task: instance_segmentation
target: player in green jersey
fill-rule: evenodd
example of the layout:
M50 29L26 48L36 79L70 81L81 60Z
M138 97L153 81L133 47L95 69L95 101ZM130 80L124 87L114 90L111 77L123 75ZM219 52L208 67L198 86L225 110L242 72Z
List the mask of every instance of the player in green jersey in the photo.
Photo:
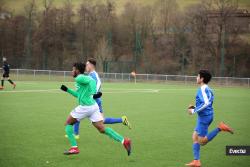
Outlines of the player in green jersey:
M96 81L90 77L86 75L84 75L85 68L85 64L81 63L74 63L72 71L72 74L75 79L75 81L76 91L72 89L68 88L64 85L61 86L61 90L62 90L69 93L75 97L77 98L79 105L74 109L72 111L68 117L66 122L65 125L65 130L68 137L68 139L71 145L71 148L67 151L64 152L65 155L77 154L80 152L78 148L76 140L74 137L73 130L73 126L76 122L81 120L85 118L88 118L92 123L95 128L101 133L102 133L119 142L122 143L127 151L128 155L130 155L131 151L131 141L129 138L125 138L113 130L113 129L105 127L103 122L103 118L100 112L99 113L99 108L93 97L96 92Z

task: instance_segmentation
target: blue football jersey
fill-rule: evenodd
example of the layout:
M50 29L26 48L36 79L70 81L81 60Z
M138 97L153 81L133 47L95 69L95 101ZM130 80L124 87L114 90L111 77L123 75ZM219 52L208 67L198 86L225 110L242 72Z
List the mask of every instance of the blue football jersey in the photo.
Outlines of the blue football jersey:
M95 80L96 82L96 89L98 93L101 89L101 81L99 76L97 72L96 71L92 71L94 72L89 73L89 76Z
M196 113L200 116L203 116L212 115L214 111L213 110L213 106L212 108L214 97L213 92L206 84L202 86L198 89L196 96L196 106L194 110L194 113Z

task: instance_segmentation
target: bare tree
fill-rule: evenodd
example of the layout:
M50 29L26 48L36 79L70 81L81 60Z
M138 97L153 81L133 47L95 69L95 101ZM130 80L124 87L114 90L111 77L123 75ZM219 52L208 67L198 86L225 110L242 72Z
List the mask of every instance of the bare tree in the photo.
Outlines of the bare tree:
M171 33L173 26L173 24L176 19L176 15L178 15L178 5L176 1L177 0L158 0L156 4L156 8L158 12L158 14L157 14L159 19L158 20L159 28L162 29L165 34L167 34Z
M230 31L231 27L230 25L234 20L233 15L236 11L238 7L237 1L231 0L211 0L209 1L204 1L196 6L188 10L188 21L191 26L192 33L196 39L192 41L199 47L197 48L201 51L196 54L200 54L203 56L202 60L206 60L206 57L211 57L215 62L213 66L210 67L214 69L213 71L217 75L224 76L225 66L225 41L229 46L229 42L224 35L230 36ZM196 62L197 56L193 56L193 65L197 67L197 63ZM234 39L236 36L234 33Z
M36 2L35 0L31 0L25 7L25 14L27 18L27 26L26 30L27 29L25 44L25 62L24 67L29 68L31 64L32 54L32 44L34 21L36 13Z
M104 71L103 63L109 60L111 60L112 56L111 50L109 48L108 41L104 37L100 39L97 45L96 51L95 52L95 56L97 60L98 64L97 65L97 69L100 71Z
M86 61L89 54L89 39L91 28L92 10L94 8L90 7L93 5L89 2L83 2L80 7L79 11L78 12L79 21L77 26L77 30L79 35L78 37L80 48L80 56L83 61Z
M247 41L247 37L244 33L249 31L247 20L250 16L248 11L238 10L237 0L203 0L199 3L193 4L189 7L183 10L179 10L178 3L174 0L158 0L153 4L149 5L141 4L131 1L127 2L124 6L124 10L117 12L115 2L115 0L108 0L104 2L88 0L84 0L80 6L73 6L70 0L64 0L63 6L53 6L53 0L42 0L42 10L37 10L35 0L29 0L23 13L12 13L10 7L3 5L3 1L0 1L0 54L6 56L7 54L9 62L15 66L29 68L58 69L64 69L70 66L72 62L77 60L84 61L89 57L95 57L99 60L98 67L100 71L104 61L110 66L109 70L116 72L129 72L132 70L137 70L137 72L183 74L193 74L200 68L209 68L215 75L240 76L248 76L249 72L249 51Z
M43 3L44 7L43 16L43 34L42 32L43 37L41 42L42 50L42 61L43 69L47 69L48 68L49 54L49 42L50 44L49 38L51 37L50 34L50 30L49 28L51 24L49 22L50 19L49 16L50 9L52 8L52 4L53 0L44 0Z
M229 24L229 23L232 19L232 15L237 11L238 7L238 0L214 0L214 5L215 3L214 10L217 11L218 11L218 16L216 20L217 28L218 39L217 44L217 55L216 59L217 61L220 54L220 76L224 76L225 70L225 37Z

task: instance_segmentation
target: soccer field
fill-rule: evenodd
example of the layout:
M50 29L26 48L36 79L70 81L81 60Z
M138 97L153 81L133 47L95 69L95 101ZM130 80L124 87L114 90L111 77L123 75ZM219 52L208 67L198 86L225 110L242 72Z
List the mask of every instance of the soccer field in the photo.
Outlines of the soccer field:
M69 113L77 104L76 99L68 94L58 90L62 82L26 82L17 82L17 87L14 91L6 82L6 89L0 92L0 167L102 167L180 167L192 160L192 141L191 137L196 121L196 115L190 117L185 110L190 103L194 103L197 87L193 86L181 85L158 84L108 83L103 83L103 103L104 111L106 116L118 117L123 115L127 115L132 125L132 131L121 124L111 125L107 125L123 135L131 138L133 142L132 156L128 157L125 150L121 144L110 139L106 136L98 133L92 126L87 119L82 121L80 129L80 138L78 141L79 148L81 152L77 155L67 156L63 155L63 151L70 147L69 143L65 137L64 127L64 123ZM248 167L250 163L250 156L225 156L225 145L250 145L250 88L238 88L212 87L215 95L214 107L215 111L215 118L209 130L214 128L222 120L231 125L235 131L234 135L227 133L221 133L210 143L204 147L201 147L201 161L204 167ZM73 83L63 83L70 87L74 87Z

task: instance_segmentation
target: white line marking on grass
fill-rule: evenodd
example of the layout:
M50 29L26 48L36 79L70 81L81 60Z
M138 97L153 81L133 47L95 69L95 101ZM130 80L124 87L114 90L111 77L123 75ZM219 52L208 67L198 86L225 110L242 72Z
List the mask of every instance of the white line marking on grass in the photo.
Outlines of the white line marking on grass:
M28 82L20 81L15 82L18 84L31 85L36 85L41 83L38 82Z
M181 89L176 88L178 89L173 88L167 89L132 89L114 88L115 89L109 88L107 88L103 90L103 93L106 94L106 93L109 94L126 93L168 93L168 91L188 91L193 90L191 91L198 90L193 88ZM0 95L2 93L35 93L39 92L52 93L61 93L63 92L59 89L41 89L39 90L33 89L29 90L9 90L3 91L5 90L0 91ZM218 90L217 88L216 90Z
M110 91L103 91L104 94L121 93L158 93L159 91L160 90L150 89L112 89L114 90L113 92L111 88ZM62 92L58 89L48 89L38 90L32 89L34 90L14 90L4 91L0 91L0 95L2 93L35 93L39 92L52 93L60 93Z
M114 92L114 94L119 93L157 93L160 91L158 90L128 90L126 91L106 91L108 92L104 91L103 93L105 94L105 93L109 94L113 94Z
M160 88L160 90L198 90L195 88Z
M29 93L44 92L50 92L57 93L54 91L60 91L57 89L47 89L43 90L16 90L4 91L0 91L0 93Z
M133 88L103 88L103 90L140 90L138 91L143 90L147 90L145 91L150 90L156 90L154 89L147 89Z
M126 89L122 88L104 88L103 91L104 89L103 93L157 93L160 91L157 89L128 89L124 88ZM106 91L107 90L109 91Z

